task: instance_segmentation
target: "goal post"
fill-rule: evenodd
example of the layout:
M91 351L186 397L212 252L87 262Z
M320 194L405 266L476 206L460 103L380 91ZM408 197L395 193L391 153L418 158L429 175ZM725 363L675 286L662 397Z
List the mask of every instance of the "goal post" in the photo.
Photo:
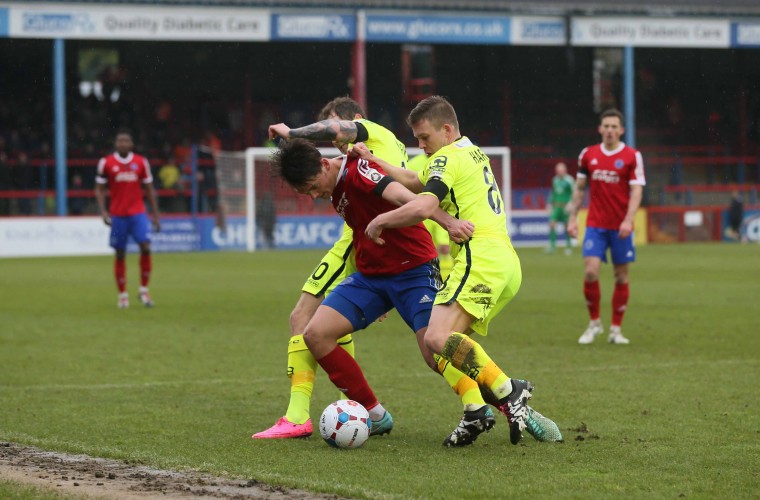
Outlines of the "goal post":
M219 151L215 156L220 216L222 221L229 217L243 217L245 222L245 247L248 252L257 251L262 244L267 244L267 238L273 238L277 231L272 226L282 217L337 216L329 203L319 200L315 201L296 193L280 180L273 178L269 166L270 157L275 148L256 147L236 152ZM511 156L509 147L481 147L482 151L489 156L496 180L500 188L507 217L507 226L511 226L512 199L511 178ZM326 157L336 156L341 153L335 148L327 147L318 149ZM411 147L406 149L410 159L422 153L419 148Z

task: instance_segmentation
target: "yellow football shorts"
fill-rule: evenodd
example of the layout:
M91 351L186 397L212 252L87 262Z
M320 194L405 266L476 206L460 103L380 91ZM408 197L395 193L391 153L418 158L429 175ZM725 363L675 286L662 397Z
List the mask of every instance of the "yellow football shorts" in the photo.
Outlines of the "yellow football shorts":
M352 230L344 223L343 231L341 236L322 259L319 264L308 278L302 288L302 291L308 293L317 297L321 297L328 294L346 277L356 271L356 267L352 245Z
M481 239L475 238L459 248L455 258L453 268L443 288L436 296L434 304L449 304L456 302L475 318L471 326L472 330L481 335L486 335L489 323L517 293L521 285L522 275L519 259L513 247L506 242L493 239Z

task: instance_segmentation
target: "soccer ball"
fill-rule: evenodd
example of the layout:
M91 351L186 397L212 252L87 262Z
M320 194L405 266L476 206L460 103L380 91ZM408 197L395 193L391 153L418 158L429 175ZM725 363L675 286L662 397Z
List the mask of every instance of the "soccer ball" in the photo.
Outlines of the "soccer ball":
M367 411L360 403L352 400L339 400L328 405L322 413L319 424L320 435L329 445L339 448L357 448L363 445L369 436L371 427L371 420Z

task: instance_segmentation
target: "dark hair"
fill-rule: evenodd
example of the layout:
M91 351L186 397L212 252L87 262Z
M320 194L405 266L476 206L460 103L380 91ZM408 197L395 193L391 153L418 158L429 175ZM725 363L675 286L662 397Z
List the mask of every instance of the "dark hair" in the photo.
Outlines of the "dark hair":
M611 108L604 111L600 114L599 122L601 123L605 118L610 117L617 117L619 120L622 126L624 122L624 117L621 111L615 108Z
M338 97L329 102L323 107L318 116L318 120L320 121L328 119L329 115L333 113L341 119L348 120L353 120L355 115L358 114L364 117L366 116L363 109L361 107L356 101L349 97Z
M321 154L314 144L304 139L295 138L281 141L278 149L271 154L271 167L273 174L283 179L287 184L296 189L304 187L321 172Z
M131 130L129 128L123 127L119 127L116 132L115 137L117 137L120 135L127 135L132 139L133 139L133 135Z
M455 110L448 100L441 96L435 95L426 98L419 102L410 113L407 119L407 123L411 126L423 120L428 120L436 129L440 129L446 123L453 125L459 130L459 126Z

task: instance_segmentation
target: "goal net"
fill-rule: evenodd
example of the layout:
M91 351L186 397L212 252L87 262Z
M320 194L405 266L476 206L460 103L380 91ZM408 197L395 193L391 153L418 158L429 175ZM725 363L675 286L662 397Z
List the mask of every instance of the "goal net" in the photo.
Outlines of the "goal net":
M327 246L339 237L342 224L331 223L331 228L321 227L325 220L337 218L331 203L325 200L314 200L296 193L280 179L273 176L270 167L271 148L249 148L238 152L220 151L215 154L219 215L218 224L222 230L230 230L231 222L244 225L246 249L251 252L264 248L295 248L293 233L300 234L307 240L306 245ZM496 180L500 187L509 222L511 211L511 184L510 151L508 147L482 147L483 152L489 156ZM332 157L341 154L336 148L319 148L324 157ZM406 148L410 159L423 152L417 148Z

